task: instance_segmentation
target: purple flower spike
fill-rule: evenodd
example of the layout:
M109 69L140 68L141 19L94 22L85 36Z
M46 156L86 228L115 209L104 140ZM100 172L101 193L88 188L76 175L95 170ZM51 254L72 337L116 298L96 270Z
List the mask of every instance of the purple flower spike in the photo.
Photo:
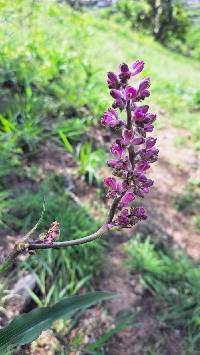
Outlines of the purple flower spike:
M147 173L150 167L158 158L158 150L155 145L156 143L156 138L148 137L148 133L153 131L154 128L153 123L156 119L156 115L149 112L149 105L139 105L139 102L150 95L150 78L144 78L137 82L132 86L127 82L144 69L144 63L141 59L132 64L131 68L125 63L121 64L119 68L119 73L108 72L108 86L110 90L110 95L114 100L111 107L103 116L101 122L105 125L111 127L117 127L121 128L121 136L112 144L111 149L114 159L108 160L107 165L113 169L112 173L116 177L108 177L103 180L107 190L107 197L113 199L108 220L108 225L115 225L124 228L130 228L140 221L144 220L148 217L143 207L133 207L135 199L144 198L155 182L147 177ZM126 121L120 118L117 110L126 112Z

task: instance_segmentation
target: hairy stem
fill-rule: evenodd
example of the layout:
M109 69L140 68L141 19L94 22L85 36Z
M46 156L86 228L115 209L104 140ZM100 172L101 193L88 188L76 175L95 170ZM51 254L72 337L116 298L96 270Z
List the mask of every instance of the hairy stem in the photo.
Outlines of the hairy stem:
M131 112L130 99L127 103L126 109L127 115L127 128L129 131L132 127L132 121ZM133 145L131 145L128 149L129 155L129 159L132 167L134 170L135 164L135 160L134 162L135 157L135 153Z
M131 112L130 99L127 103L126 109L127 115L127 128L129 131L132 127Z
M123 192L120 196L115 198L111 206L108 217L107 222L109 224L111 223L115 214L118 204L123 196L124 196L125 192Z

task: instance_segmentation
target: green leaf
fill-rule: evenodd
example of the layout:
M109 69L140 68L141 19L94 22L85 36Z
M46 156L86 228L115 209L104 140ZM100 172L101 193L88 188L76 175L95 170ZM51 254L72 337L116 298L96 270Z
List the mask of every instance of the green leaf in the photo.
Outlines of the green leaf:
M0 354L3 355L9 348L14 346L27 344L38 338L42 331L49 329L54 321L62 317L70 316L77 311L85 308L104 300L113 298L115 295L114 293L106 292L93 292L85 295L75 296L65 298L60 301L53 306L45 307L38 308L26 314L21 315L17 317L6 327L0 330Z
M73 154L74 150L72 146L69 142L67 138L62 131L60 131L58 132L66 149L69 153Z

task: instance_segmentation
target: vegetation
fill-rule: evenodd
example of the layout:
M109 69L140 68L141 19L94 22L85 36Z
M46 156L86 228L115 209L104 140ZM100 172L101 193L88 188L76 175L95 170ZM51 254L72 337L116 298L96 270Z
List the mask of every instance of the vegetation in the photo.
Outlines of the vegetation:
M175 200L175 205L176 209L180 212L182 211L187 216L193 217L192 218L192 219L196 227L196 231L200 234L200 221L199 208L200 188L200 183L199 179L198 179L191 181L187 186L184 194L182 194L178 195Z
M168 43L169 41L177 39L183 41L187 32L189 25L189 19L181 1L174 2L170 0L163 0L159 1L155 0L132 1L124 0L118 0L116 4L117 9L130 21L133 28L143 28L147 29L153 36L156 40L162 43Z
M194 351L198 349L200 336L199 327L200 312L199 295L200 289L199 278L200 266L191 261L183 252L175 252L166 246L162 249L159 243L159 247L152 239L148 238L142 241L139 236L137 239L133 240L126 245L126 250L129 256L128 261L128 268L134 273L140 272L140 281L144 288L155 295L161 304L160 311L157 316L162 321L167 323L168 327L173 327L180 330L185 337L184 339L188 342L187 346L190 351Z
M101 212L103 220L104 210L101 179L98 171L107 158L106 144L109 140L109 129L102 141L98 139L94 126L111 103L106 92L105 70L114 70L120 61L131 63L137 59L145 59L145 76L153 76L151 96L147 101L160 114L157 127L167 129L170 125L186 130L182 145L189 145L198 151L200 147L200 93L199 86L200 76L198 27L188 28L187 17L178 3L173 9L173 21L165 24L164 8L168 2L159 2L163 7L159 17L159 26L156 30L156 18L152 16L153 8L148 1L133 2L122 0L118 1L117 8L104 11L77 11L63 2L51 1L15 0L11 2L2 0L0 4L1 16L0 31L0 205L1 241L3 245L7 235L17 238L26 234L40 217L43 204L45 200L45 212L36 234L48 229L53 220L60 221L61 231L60 241L80 238L93 232L99 227L101 218L92 218ZM199 342L199 266L184 255L162 247L150 239L128 242L129 266L131 273L139 272L144 289L155 295L164 307L159 316L175 329L180 329L190 349L197 349ZM108 244L98 241L88 245L58 250L41 251L22 261L5 276L9 281L2 279L0 294L1 311L6 313L5 303L10 297L10 285L22 274L32 274L36 287L27 289L35 307L50 307L64 298L92 290L105 262ZM200 230L199 203L199 181L194 181L171 203L187 218L192 218L198 234ZM115 327L110 328L87 347L87 352L93 354L105 345L110 338L128 324L126 320ZM67 335L66 324L60 321L58 329L67 343L72 342L77 350L83 339L77 335ZM71 322L67 323L67 327L78 322L75 314ZM86 204L79 198L85 192ZM93 201L87 199L87 192L92 194ZM184 56L174 50L180 51L192 57ZM181 43L186 38L187 44ZM71 1L73 5L79 2Z

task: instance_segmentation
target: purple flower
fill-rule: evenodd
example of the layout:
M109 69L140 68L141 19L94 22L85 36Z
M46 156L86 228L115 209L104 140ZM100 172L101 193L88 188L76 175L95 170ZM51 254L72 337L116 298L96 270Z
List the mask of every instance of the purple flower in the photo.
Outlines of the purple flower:
M136 166L136 172L138 173L142 173L149 169L150 167L149 163L145 160L143 161L139 161Z
M111 188L112 190L116 190L117 188L117 182L115 178L111 177L108 177L104 179L104 184Z
M122 131L122 135L123 139L122 140L123 144L127 145L128 144L132 141L134 134L133 130L131 130L133 129L129 130L126 128Z
M119 100L123 99L123 96L120 90L114 89L110 91L110 94L114 99Z
M146 124L153 123L156 119L156 115L151 113L147 113L145 116L144 121L144 123L148 123Z
M133 138L132 143L135 145L140 145L144 143L145 141L146 140L142 137L135 137L137 138Z
M146 159L149 161L154 162L158 159L158 155L159 151L156 147L152 147L151 149L146 150L145 156L145 160Z
M154 128L155 127L151 124L146 124L144 127L144 131L147 132L152 132Z
M120 70L119 77L123 82L128 80L131 76L131 73L127 64L126 63L122 63L119 68Z
M110 177L108 177L104 179L104 184L106 185L107 189L107 197L109 198L113 198L117 196L118 194L122 192L122 184L115 179L116 178Z
M129 217L129 213L128 209L125 209L121 211L118 217L117 222L116 224L120 225L124 226L122 225L126 226L128 225Z
M131 202L135 199L135 194L134 196L133 192L130 192L130 191L126 193L122 198L119 204L119 208L121 208L125 207Z
M117 112L112 108L110 108L104 115L102 118L101 123L104 125L111 127L115 127L120 125L121 124L121 120L120 122Z
M157 140L158 139L156 139L152 137L148 137L146 140L146 148L148 149L152 148L155 144Z
M134 111L134 117L136 122L142 122L146 116L147 110L148 112L149 106L147 105L139 107L137 107Z
M120 144L120 143L116 141L117 142L113 144L111 148L111 152L116 158L120 158L122 155L124 151L124 149Z
M137 208L132 209L131 214L138 218L140 220L145 219L147 218L145 210L143 207L135 207Z
M124 109L126 104L126 100L124 98L123 92L119 90L114 89L110 91L110 94L115 100L112 106L114 107L112 108L120 108L118 109L122 110Z
M141 72L144 68L144 61L140 60L137 60L137 61L133 63L132 68L132 73L130 73L134 76Z
M136 98L137 94L137 89L133 87L127 87L125 90L125 99L127 100L131 100Z
M117 89L119 85L118 79L116 74L112 72L108 72L107 77L108 75L108 79L107 81L109 89Z
M121 167L120 160L116 160L112 159L112 160L107 161L108 166L112 168L116 168L114 169L118 168L119 164Z
M142 99L144 99L144 98L149 96L150 95L150 91L148 90L150 87L150 78L144 78L139 82L138 93L138 97Z

